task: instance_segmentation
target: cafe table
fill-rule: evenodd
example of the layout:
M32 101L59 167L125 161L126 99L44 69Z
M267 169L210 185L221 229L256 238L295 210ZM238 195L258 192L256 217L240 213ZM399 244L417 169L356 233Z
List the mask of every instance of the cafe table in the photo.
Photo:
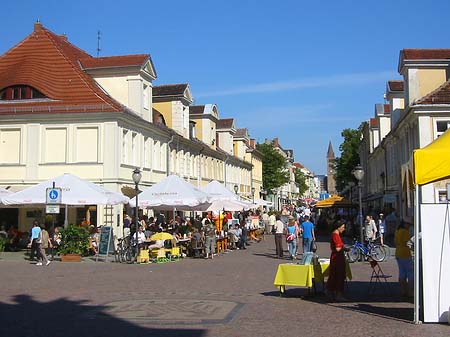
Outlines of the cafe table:
M279 289L280 294L284 294L286 286L303 287L307 287L309 290L314 287L314 291L316 283L324 283L324 278L328 276L329 270L329 260L323 259L319 260L319 264L305 264L289 263L279 264L276 275L275 274L274 285ZM348 262L346 262L346 275L347 279L352 280L352 275L351 270Z

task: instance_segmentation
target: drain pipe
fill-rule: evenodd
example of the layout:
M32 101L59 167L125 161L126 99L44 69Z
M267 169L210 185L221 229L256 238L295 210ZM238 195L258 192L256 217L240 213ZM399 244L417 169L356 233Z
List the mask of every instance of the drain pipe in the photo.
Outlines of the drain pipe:
M171 135L171 139L169 140L167 144L166 159L166 168L167 172L166 175L169 176L170 174L170 158L171 154L170 145L173 141L175 136L173 132Z

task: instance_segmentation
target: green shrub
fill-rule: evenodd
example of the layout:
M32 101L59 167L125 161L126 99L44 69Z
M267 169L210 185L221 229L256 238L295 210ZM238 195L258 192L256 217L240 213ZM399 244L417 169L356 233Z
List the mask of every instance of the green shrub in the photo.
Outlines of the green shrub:
M0 237L0 253L4 251L7 241L7 239L1 236Z
M60 254L74 254L87 255L89 248L89 234L87 229L76 225L71 224L66 228L60 229L61 239L61 243L58 250Z

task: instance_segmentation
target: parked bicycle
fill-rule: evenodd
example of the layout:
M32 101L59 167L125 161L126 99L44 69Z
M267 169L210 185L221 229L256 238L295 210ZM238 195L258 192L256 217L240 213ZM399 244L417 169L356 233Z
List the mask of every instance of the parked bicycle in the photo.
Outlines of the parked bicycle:
M351 247L350 246L345 253L349 261L353 263L354 262L364 258L365 260L372 259L378 262L383 261L386 257L386 253L385 249L381 246L370 241L366 244L361 243L355 238L354 243Z
M375 244L377 244L383 248L385 252L385 257L383 261L384 261L390 257L391 255L391 247L389 246L385 243L381 244L381 240L379 234L374 241Z
M134 261L135 255L135 249L131 243L131 239L130 236L126 236L126 237L118 239L117 249L116 252L116 256L117 262L124 263L131 263Z

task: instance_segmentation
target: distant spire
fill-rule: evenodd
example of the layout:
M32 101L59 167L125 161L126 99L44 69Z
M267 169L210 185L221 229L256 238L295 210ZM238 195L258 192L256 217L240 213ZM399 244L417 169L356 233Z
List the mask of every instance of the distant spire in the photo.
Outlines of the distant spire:
M331 140L329 143L327 154L327 158L334 159L335 157L335 156L332 145Z
M97 37L97 56L98 58L101 50L100 47L101 34L100 30L98 30Z

